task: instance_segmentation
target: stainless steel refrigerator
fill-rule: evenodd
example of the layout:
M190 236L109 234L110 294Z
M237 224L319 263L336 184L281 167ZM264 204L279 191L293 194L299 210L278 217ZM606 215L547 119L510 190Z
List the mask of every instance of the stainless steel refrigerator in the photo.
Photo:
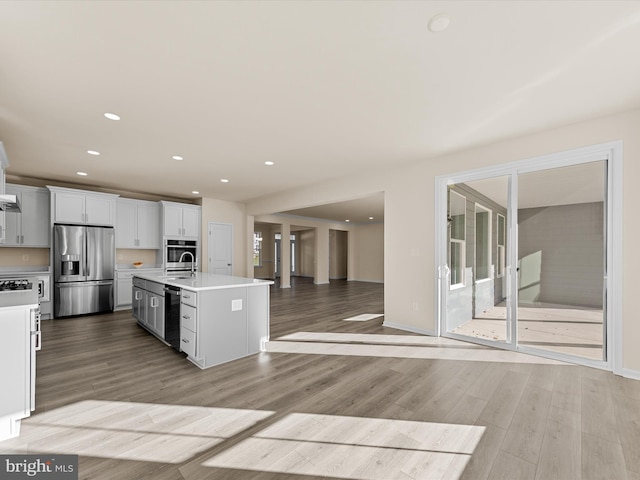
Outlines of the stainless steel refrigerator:
M113 227L94 227L56 224L53 229L54 265L54 318L69 316L112 311L114 307L114 276L115 240Z

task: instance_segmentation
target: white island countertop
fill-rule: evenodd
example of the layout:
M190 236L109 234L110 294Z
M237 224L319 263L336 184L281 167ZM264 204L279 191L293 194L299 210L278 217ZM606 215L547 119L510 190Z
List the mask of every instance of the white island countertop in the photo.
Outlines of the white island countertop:
M274 283L273 281L206 273L202 272L196 272L194 277L190 273L169 274L165 272L161 273L146 273L143 271L134 272L134 277L196 291L200 291L242 287L248 287L270 285Z

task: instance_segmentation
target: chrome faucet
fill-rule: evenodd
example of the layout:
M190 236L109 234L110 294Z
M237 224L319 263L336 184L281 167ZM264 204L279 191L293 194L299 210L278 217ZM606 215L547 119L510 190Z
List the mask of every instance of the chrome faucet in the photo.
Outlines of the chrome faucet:
M189 251L184 251L181 255L178 261L178 263L182 262L185 255L188 254L191 256L191 276L195 276L196 272L195 271L195 259L193 254Z

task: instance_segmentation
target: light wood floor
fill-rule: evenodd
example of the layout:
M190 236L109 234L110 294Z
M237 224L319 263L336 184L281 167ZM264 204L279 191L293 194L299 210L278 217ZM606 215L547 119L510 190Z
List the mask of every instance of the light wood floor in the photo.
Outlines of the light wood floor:
M539 305L537 306L518 306L518 344L523 346L571 355L594 360L604 360L603 343L604 334L603 327L603 309L593 309L555 305ZM497 305L455 329L452 333L499 342L506 342L506 307L502 305Z
M357 314L383 312L383 285L339 282L318 286L300 282L292 288L272 290L272 340L269 351L202 371L136 326L129 312L44 322L44 346L38 357L37 412L24 422L21 437L0 443L1 453L49 453L80 454L80 479L202 479L311 480L316 478L345 479L542 479L640 479L640 382L617 377L611 373L445 339L429 338L383 327L381 318L364 322L342 321Z

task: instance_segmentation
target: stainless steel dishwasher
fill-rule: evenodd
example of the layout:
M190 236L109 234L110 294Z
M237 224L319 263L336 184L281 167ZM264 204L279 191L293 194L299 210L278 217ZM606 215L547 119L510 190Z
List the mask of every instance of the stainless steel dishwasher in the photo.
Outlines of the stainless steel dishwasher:
M180 351L180 308L181 288L170 285L164 285L165 307L165 332L164 340L177 350Z

